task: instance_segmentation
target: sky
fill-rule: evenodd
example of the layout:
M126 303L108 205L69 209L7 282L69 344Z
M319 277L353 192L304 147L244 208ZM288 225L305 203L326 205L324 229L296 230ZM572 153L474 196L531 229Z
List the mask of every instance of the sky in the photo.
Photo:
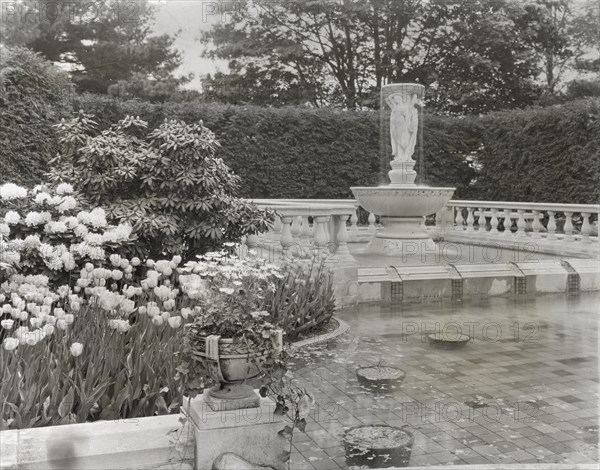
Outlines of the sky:
M193 81L187 84L184 88L200 89L200 77L209 73L213 73L219 69L225 71L227 67L227 61L214 61L202 57L203 45L196 40L200 35L202 31L206 31L219 21L226 21L227 17L226 13L222 15L218 7L220 3L203 0L161 0L156 3L157 9L153 31L157 34L174 34L180 31L174 45L182 54L183 63L177 71L178 76L193 73L195 77Z

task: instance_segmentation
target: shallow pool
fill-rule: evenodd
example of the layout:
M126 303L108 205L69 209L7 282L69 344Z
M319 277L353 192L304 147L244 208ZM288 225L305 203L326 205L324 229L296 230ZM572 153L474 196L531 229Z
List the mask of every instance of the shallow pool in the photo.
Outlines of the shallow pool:
M341 438L346 428L375 423L406 427L416 436L409 465L473 464L566 463L598 463L598 327L600 293L583 293L576 296L552 295L529 298L495 298L455 304L437 304L385 307L364 307L340 312L339 317L350 325L349 332L325 343L302 349L295 359L295 375L299 382L315 395L317 404L309 420L306 434L295 433L292 469L346 469ZM386 390L368 389L359 385L355 374L358 367L378 364L400 368L407 374L402 384ZM438 349L427 342L427 334L434 330L448 336L466 334L472 338L464 348L453 350Z

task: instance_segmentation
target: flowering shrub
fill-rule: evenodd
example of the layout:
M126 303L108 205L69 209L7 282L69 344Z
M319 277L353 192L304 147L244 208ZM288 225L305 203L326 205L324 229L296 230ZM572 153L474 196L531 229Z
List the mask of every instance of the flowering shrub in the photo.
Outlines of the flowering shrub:
M244 338L250 345L260 343L264 338L269 339L273 328L271 312L264 310L266 293L277 289L276 281L285 277L275 265L265 263L263 260L243 260L230 257L224 252L212 252L200 257L200 261L191 261L186 263L181 272L189 273L180 276L179 281L183 290L189 297L203 299L194 316L194 319L190 325L201 335L218 335L228 338Z
M111 225L107 222L105 210L98 208L85 211L86 205L81 203L71 185L63 183L58 185L53 192L44 186L37 186L31 191L11 183L0 185L0 262L4 263L5 271L8 266L18 267L18 272L22 274L43 275L48 277L51 287L69 283L78 278L81 268L88 262L100 265L107 263L110 255L124 251L126 247L134 242L131 227L125 224Z
M148 130L146 121L129 116L100 133L92 116L80 112L76 117L57 125L62 151L53 162L49 177L52 182L71 181L91 203L107 208L107 218L131 225L138 238L135 255L142 257L162 257L163 253L180 254L186 259L222 247L223 242L238 242L242 236L266 231L273 214L238 198L239 179L215 154L219 145L213 133L200 123L191 125L180 121L166 121L155 130Z

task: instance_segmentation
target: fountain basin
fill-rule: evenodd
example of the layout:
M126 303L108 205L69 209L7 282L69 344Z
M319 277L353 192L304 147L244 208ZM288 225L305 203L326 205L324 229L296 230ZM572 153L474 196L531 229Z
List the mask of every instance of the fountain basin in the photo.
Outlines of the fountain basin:
M379 187L351 187L354 196L367 211L383 217L422 217L435 213L445 206L452 196L456 188L407 186L405 187L391 185Z
M442 209L452 197L456 188L430 187L421 187L413 185L390 185L379 187L351 187L354 196L363 208L372 213L381 217L384 228L375 235L367 247L374 253L391 255L396 256L400 254L416 254L426 251L435 250L436 246L430 236L421 226L425 216L435 213Z

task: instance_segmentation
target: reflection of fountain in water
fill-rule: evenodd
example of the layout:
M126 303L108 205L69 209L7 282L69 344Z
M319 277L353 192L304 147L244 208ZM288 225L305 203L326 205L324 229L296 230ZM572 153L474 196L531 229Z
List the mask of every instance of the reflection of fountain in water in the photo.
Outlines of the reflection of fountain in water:
M396 154L389 165L393 168L388 173L390 184L373 187L351 187L355 197L364 208L375 215L379 215L384 225L384 229L375 235L369 244L370 251L394 255L405 253L407 244L411 245L410 252L414 254L435 249L435 244L428 234L420 227L426 215L435 213L442 209L453 195L455 188L443 188L424 186L422 175L418 180L419 184L415 184L417 174L413 167L423 170L422 131L423 125L421 101L424 97L424 86L419 84L392 84L382 87L380 113L380 153L382 160L388 161L392 148L396 147ZM414 115L418 110L418 127L414 129ZM413 150L410 144L415 138L417 144ZM418 162L412 158L416 149Z

